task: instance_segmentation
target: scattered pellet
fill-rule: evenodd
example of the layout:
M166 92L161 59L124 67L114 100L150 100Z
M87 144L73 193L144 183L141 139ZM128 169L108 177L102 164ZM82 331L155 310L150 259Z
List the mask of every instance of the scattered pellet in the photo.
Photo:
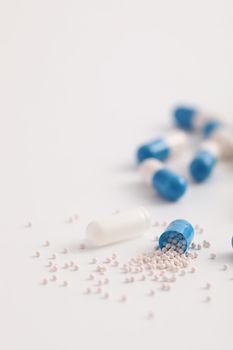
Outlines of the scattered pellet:
M217 259L216 258L216 254L215 253L211 253L209 257L211 260Z
M50 270L48 271L53 272L57 272L57 266L52 266Z
M45 277L41 282L40 284L43 285L47 285L48 281Z
M210 248L210 242L209 242L205 240L203 242L203 247L206 248Z
M148 294L150 296L154 296L155 295L155 291L154 290L150 290Z
M72 271L78 271L79 270L79 266L78 265L74 265L72 269Z
M204 302L209 303L211 301L211 297L209 296L207 296L204 300Z
M85 289L84 294L90 294L91 293L91 289L90 288L86 288L86 291Z
M143 275L137 280L141 281L145 281L146 278L145 275Z
M189 271L189 273L195 273L196 270L193 266Z
M37 250L33 256L35 258L39 258L40 256L40 252L38 251Z
M84 243L81 243L79 247L81 250L84 250L86 247Z
M122 295L119 300L121 302L126 302L127 298L126 295Z
M63 264L65 265L62 266L62 269L68 269L69 268L69 264L67 262Z
M71 217L69 217L66 221L67 224L72 224L73 222L73 218Z
M90 274L88 278L88 280L94 280L95 278L93 274Z
M106 292L103 296L103 299L108 299L109 297L109 293Z
M50 261L49 260L48 264L45 265L45 267L52 267L53 263Z
M222 271L226 271L228 269L228 265L226 264L225 263L222 267Z
M210 283L206 283L206 285L204 287L205 290L209 290L211 288L211 284Z
M52 254L49 259L51 260L55 260L56 258L56 254Z
M153 221L155 222L151 225L155 227L159 226L159 222L157 221Z
M56 275L52 275L50 279L51 282L55 282L57 279Z
M77 220L79 219L79 216L76 212L74 215L74 219Z
M92 258L91 262L89 263L92 264L96 264L97 263L97 259L96 258Z
M64 248L61 252L61 254L67 254L68 252L68 248Z
M50 244L51 243L47 240L41 245L44 247L48 247Z
M153 312L149 312L146 317L149 321L150 320L154 318L154 313Z
M63 287L67 287L68 286L68 282L67 281L63 281L61 285Z

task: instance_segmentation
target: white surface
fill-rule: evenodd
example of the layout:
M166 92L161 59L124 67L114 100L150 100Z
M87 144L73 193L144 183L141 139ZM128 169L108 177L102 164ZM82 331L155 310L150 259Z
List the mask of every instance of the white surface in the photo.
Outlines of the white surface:
M232 163L219 166L211 180L203 185L191 185L185 197L177 204L167 203L159 199L141 183L134 165L134 153L137 145L158 135L162 129L171 125L170 110L174 104L183 102L216 112L231 121L233 110L233 39L233 6L231 0L125 1L43 1L4 1L0 5L0 149L1 171L0 199L1 259L0 317L1 325L0 348L5 350L123 349L161 348L202 349L231 350L233 342L232 330L233 252L230 244L233 220L233 208ZM111 298L107 301L100 300L99 295L87 296L82 294L91 267L88 262L92 256L104 258L114 251L124 260L151 248L153 243L148 237L95 251L75 249L90 219L121 209L139 206L146 206L156 219L168 222L176 218L184 218L205 227L203 238L211 241L212 249L203 251L197 263L197 273L179 280L170 293L157 292L153 299L146 297L144 284L123 285L117 273L111 272ZM56 284L43 287L37 284L45 275L45 257L67 246L71 249L68 257L58 259L77 259L82 267L79 272L68 273L69 287L60 289ZM212 282L212 302L208 304L201 302L206 293L201 287L207 282ZM188 153L170 165L186 174ZM77 211L81 220L71 225L65 224L64 220ZM120 293L128 293L128 302L120 305L116 300ZM144 319L149 310L154 310L155 318L150 321ZM208 260L209 251L219 254L215 262ZM51 240L51 247L42 249L41 244L46 239ZM224 262L230 264L226 273L218 270ZM37 249L43 256L37 260L30 257ZM23 227L29 219L34 224L30 230Z

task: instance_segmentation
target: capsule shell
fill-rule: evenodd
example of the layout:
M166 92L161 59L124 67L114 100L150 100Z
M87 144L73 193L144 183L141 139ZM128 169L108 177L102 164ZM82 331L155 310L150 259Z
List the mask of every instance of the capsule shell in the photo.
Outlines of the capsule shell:
M222 126L222 123L216 120L212 120L207 122L206 122L203 127L202 132L204 137L206 138L211 136L216 130Z
M164 139L162 137L144 145L140 146L137 152L137 158L138 162L141 162L149 158L154 158L158 159L162 161L166 160L169 156L170 154L170 150L168 145Z
M164 168L159 170L153 175L152 182L153 187L157 190L160 195L168 200L173 201L175 201L182 197L185 192L186 192L187 186L187 181L181 176L167 169Z
M212 173L215 166L217 160L216 156L212 153L206 150L200 150L197 154L193 160L190 165L190 173L195 182L203 182L209 178L209 177Z
M188 137L187 137L186 133L178 129L167 134L165 137L156 139L150 142L139 147L137 154L137 159L139 163L147 159L152 158L160 160L160 161L164 161L174 154L177 153L184 148L188 141Z
M166 229L161 235L159 239L159 245L160 249L164 248L167 243L172 239L172 240L176 240L178 244L178 242L182 242L182 247L183 253L187 250L193 239L194 235L194 230L192 225L187 221L182 219L178 219L170 223L169 225Z
M193 130L195 116L197 113L196 109L180 106L181 107L177 107L174 111L174 117L177 125L181 128L188 131Z
M121 241L132 239L143 235L146 231L150 229L151 225L151 217L147 210L142 207L111 215L103 219L93 221L87 226L86 233L86 237L90 244L94 246L102 246L110 244Z

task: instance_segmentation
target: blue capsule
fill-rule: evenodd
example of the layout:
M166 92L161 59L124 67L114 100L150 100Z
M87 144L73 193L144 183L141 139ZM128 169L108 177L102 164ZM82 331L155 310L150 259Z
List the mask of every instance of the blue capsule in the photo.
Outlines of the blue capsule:
M163 168L155 172L155 173L152 178L152 183L153 187L157 190L160 195L168 200L173 201L177 201L186 191L187 187L187 183L185 179L179 175L167 169Z
M194 122L197 111L193 108L192 108L182 107L182 106L175 109L174 114L175 120L178 126L183 129L190 131L193 130L194 126Z
M215 155L210 152L206 150L200 150L192 161L190 165L190 172L193 179L197 182L203 182L211 175L216 163L217 159Z
M177 250L182 250L184 254L192 242L194 235L194 230L192 225L187 221L182 219L178 219L170 223L168 227L166 229L161 235L159 239L159 243L160 249L162 249L169 243L177 248Z
M145 159L152 158L158 159L162 161L166 160L169 157L170 153L170 149L168 145L164 139L162 137L151 142L141 146L138 150L137 152L137 156L138 162L141 162L145 160Z
M188 138L185 132L178 130L173 131L166 135L166 137L156 139L139 147L137 151L137 159L139 163L147 159L152 158L157 159L161 161L165 161L173 154L177 153L183 149L184 149L188 141Z
M165 168L164 163L156 159L151 158L147 159L141 163L139 169L144 182L148 185L153 187L160 195L166 199L171 201L175 201L179 199L185 192L187 188L187 183L185 179L181 176Z
M203 127L202 132L205 138L210 137L214 132L216 130L223 125L218 121L214 120L211 121L207 122L206 122Z

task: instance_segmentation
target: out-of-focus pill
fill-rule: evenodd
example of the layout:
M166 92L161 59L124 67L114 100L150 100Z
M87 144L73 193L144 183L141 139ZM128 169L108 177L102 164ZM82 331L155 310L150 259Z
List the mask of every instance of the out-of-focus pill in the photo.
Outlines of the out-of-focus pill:
M214 141L209 140L205 142L204 142L191 162L190 167L190 173L195 182L202 182L206 180L212 173L214 169L218 159L220 156L220 150L218 146Z
M143 179L146 183L150 185L163 197L171 201L175 201L179 199L186 192L187 186L187 181L181 176L170 170L165 167L163 163L156 159L148 159L140 164L139 170L141 174Z
M90 244L94 246L102 246L110 244L121 241L132 239L143 235L146 231L150 229L152 220L150 215L148 211L142 207L130 210L116 214L111 215L103 219L93 221L87 226L86 233L86 237Z
M138 162L141 162L149 158L154 158L163 161L167 159L172 155L179 152L182 149L184 149L188 139L186 134L182 131L178 130L175 130L164 137L158 138L154 140L139 147L137 151L137 158Z

